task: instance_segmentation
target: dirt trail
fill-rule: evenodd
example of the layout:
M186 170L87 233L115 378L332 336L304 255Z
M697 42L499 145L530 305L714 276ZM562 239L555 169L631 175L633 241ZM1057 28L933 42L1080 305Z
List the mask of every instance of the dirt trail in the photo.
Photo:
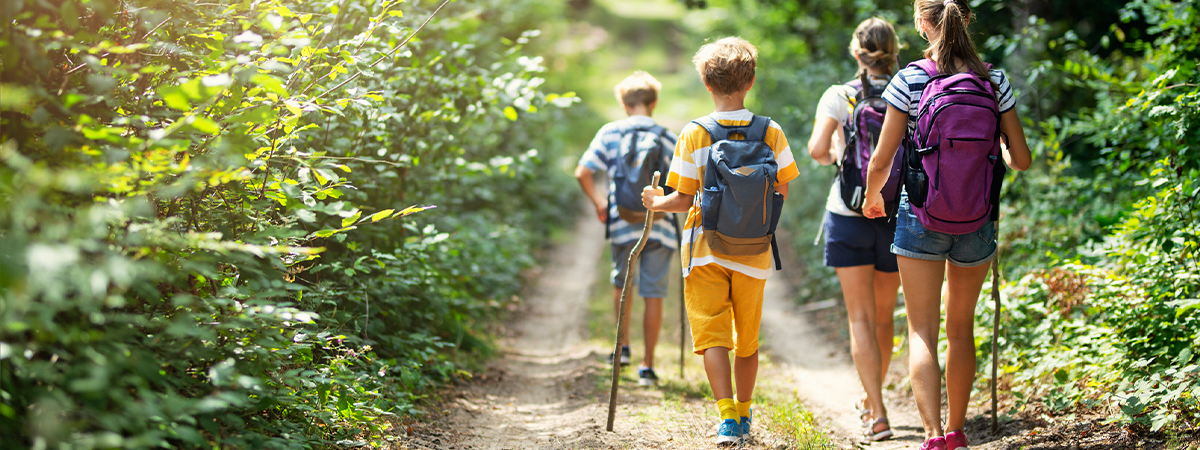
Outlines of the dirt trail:
M592 386L590 365L594 364L593 349L585 340L587 303L604 243L602 225L589 215L582 215L576 226L576 237L557 247L538 277L538 285L521 306L501 343L503 353L477 382L472 384L451 404L449 422L456 431L458 441L446 447L467 449L570 448L594 446L587 439L604 425L597 422L601 416L591 399Z

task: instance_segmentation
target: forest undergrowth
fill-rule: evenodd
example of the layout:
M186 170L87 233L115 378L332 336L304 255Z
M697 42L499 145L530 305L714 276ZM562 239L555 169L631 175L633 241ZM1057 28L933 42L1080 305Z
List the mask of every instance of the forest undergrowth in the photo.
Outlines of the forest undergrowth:
M471 359L489 355L489 325L519 298L523 271L552 229L571 217L557 207L566 201L551 126L578 98L545 91L538 26L558 13L554 2L477 0L449 2L418 35L415 30L443 2L375 0L165 2L153 0L70 0L42 2L0 2L4 26L0 47L0 431L7 448L317 448L379 440L399 418L419 417L432 387L467 377Z

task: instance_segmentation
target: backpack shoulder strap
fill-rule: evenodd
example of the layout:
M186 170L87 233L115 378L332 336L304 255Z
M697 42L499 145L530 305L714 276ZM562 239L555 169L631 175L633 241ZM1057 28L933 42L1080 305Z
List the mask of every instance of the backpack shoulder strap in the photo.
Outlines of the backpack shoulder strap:
M906 67L915 67L920 69L926 73L930 78L937 76L939 73L935 62L927 58L923 58L911 63Z
M710 136L711 142L715 143L719 141L728 139L728 133L722 125L716 120L710 116L706 115L691 122L706 130Z
M746 140L759 141L765 141L765 134L770 125L771 121L769 117L755 115L748 126L748 130L745 137Z

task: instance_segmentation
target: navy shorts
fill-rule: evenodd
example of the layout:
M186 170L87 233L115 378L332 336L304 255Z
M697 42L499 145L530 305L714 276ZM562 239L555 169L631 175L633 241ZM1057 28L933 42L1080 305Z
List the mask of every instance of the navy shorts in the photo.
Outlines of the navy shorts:
M932 231L925 228L912 211L907 199L907 194L902 194L896 221L898 226L892 251L898 255L916 259L934 261L947 261L959 267L973 267L990 262L995 256L997 251L996 234L996 222L989 220L978 231L957 235L953 235Z
M896 221L886 221L869 219L859 216L842 216L827 211L824 224L826 236L825 243L825 265L831 267L849 267L871 265L878 271L891 273L898 272L896 256L891 250L896 233Z

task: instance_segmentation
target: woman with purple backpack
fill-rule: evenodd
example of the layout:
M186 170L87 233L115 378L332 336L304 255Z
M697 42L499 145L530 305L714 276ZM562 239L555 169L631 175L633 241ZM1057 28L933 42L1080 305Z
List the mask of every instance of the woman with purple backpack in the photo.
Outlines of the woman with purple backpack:
M890 103L875 154L869 164L864 215L872 218L886 215L882 190L893 166L897 147L903 143L904 192L897 211L897 232L891 249L897 256L906 302L910 344L909 362L911 385L927 438L920 449L968 450L963 428L976 368L973 327L975 306L990 263L995 257L1000 186L1006 166L1023 171L1033 162L1015 107L1011 85L1002 70L993 70L979 58L967 29L972 16L967 0L915 0L915 25L930 43L923 58L897 73L882 96ZM937 354L943 279L948 283L945 301L947 339L946 380L948 412L944 428L941 419L941 376Z
M862 216L862 191L865 171L887 107L881 96L897 65L898 41L893 25L879 18L871 18L862 22L856 29L848 49L860 67L856 79L847 84L831 86L822 96L817 108L815 124L808 145L810 156L822 165L838 163L838 176L830 191L823 226L825 233L825 265L835 269L841 285L848 316L852 356L866 395L854 405L864 422L865 438L875 442L893 437L882 396L882 386L892 356L894 327L893 315L900 283L895 255L889 249L895 234L895 223L886 219L869 219Z

